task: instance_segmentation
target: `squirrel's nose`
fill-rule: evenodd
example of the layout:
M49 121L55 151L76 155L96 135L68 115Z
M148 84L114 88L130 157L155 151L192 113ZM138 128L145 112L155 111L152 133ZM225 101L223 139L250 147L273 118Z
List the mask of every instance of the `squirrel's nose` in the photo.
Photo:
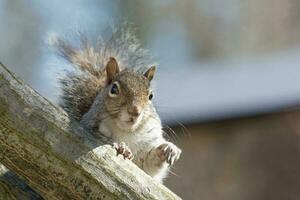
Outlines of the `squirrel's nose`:
M131 106L133 107L129 107L127 110L130 115L137 117L140 115L141 111L137 106Z

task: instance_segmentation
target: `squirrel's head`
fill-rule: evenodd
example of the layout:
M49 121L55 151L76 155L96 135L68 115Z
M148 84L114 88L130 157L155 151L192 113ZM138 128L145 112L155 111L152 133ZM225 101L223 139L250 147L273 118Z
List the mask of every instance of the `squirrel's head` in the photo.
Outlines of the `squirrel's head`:
M151 101L153 94L150 87L150 83L153 78L155 71L155 66L150 67L147 71L143 74L127 69L120 71L117 61L113 58L110 59L106 66L107 80L107 86L105 90L105 99L104 104L106 110L119 128L123 129L127 129L131 130L136 128L145 116L151 115L149 105L151 105Z

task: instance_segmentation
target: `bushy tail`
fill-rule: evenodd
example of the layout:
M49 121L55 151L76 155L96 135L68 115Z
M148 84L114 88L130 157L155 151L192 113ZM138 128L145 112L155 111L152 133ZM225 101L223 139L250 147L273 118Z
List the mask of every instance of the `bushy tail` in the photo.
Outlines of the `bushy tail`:
M51 38L51 44L57 51L58 55L59 55L70 63L71 63L75 70L66 72L60 79L62 94L60 100L60 106L72 117L77 120L80 120L85 113L89 110L97 94L106 84L106 74L105 67L110 57L114 57L118 62L121 69L128 68L132 68L138 71L144 71L149 66L153 64L150 54L145 49L141 48L139 41L136 37L134 28L128 23L124 22L116 28L111 28L110 38L102 38L93 47L82 34L79 34L77 45L62 39L55 36Z

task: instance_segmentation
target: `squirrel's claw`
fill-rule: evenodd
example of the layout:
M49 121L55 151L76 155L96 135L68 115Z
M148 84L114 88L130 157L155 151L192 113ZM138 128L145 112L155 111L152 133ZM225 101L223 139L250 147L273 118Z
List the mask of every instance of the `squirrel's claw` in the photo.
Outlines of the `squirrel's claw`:
M132 160L134 157L131 151L127 145L123 142L119 143L113 143L113 148L115 148L117 152L117 156L119 155L123 155L123 158L126 159Z
M179 159L181 152L181 150L175 145L169 142L165 142L167 143L164 143L159 146L158 146L156 150L157 154L162 161L166 161L168 164L173 165L174 162Z

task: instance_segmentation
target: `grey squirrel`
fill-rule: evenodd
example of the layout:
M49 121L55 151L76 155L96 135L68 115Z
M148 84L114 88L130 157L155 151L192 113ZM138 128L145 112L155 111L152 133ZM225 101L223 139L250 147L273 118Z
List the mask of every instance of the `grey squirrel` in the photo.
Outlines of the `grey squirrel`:
M131 159L134 163L160 183L166 177L169 167L180 157L181 151L178 147L164 138L161 121L151 101L153 94L151 90L151 82L154 76L156 68L151 62L151 57L148 52L141 47L139 42L135 35L135 31L130 23L121 23L118 28L112 30L110 38L101 41L94 47L82 36L78 46L57 37L53 37L51 42L57 50L58 54L70 62L76 70L72 72L67 72L60 81L62 90L61 100L60 104L72 118L77 120L89 131L95 135L102 134L111 138L118 153L124 156L124 158Z

